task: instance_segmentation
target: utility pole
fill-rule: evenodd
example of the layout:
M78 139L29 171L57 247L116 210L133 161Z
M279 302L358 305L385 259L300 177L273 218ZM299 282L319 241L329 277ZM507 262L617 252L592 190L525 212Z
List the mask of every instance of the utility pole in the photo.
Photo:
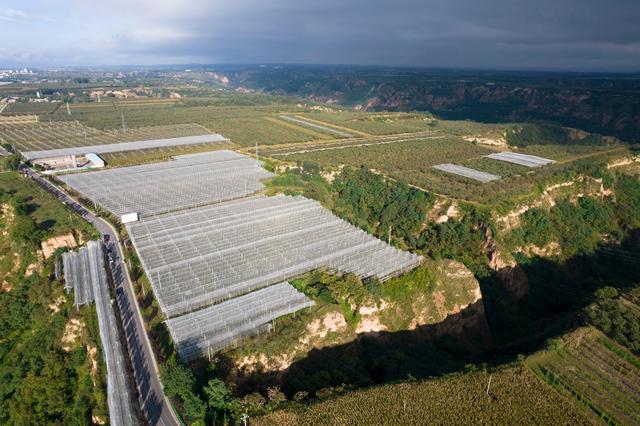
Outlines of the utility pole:
M126 126L125 122L124 113L121 113L122 124L123 132L126 133Z

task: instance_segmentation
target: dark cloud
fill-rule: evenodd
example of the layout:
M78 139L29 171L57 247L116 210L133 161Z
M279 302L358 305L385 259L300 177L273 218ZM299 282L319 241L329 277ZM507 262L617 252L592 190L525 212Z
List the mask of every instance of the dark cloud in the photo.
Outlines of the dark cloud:
M640 2L636 0L421 0L341 0L308 1L298 0L265 1L261 0L113 0L99 5L92 2L79 3L85 12L97 14L110 20L105 37L109 42L101 48L114 50L114 60L141 63L162 58L168 61L193 61L209 63L261 63L266 62L376 64L444 67L519 68L593 70L640 70Z

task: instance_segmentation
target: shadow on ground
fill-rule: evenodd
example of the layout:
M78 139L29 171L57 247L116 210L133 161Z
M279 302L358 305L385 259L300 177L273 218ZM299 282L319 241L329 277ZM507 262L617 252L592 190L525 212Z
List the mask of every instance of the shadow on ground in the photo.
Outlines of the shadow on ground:
M306 357L295 362L287 369L277 373L257 371L246 375L234 369L231 360L222 355L217 362L217 374L237 382L239 394L257 391L265 393L268 386L278 385L290 397L299 391L307 391L311 395L323 388L344 386L348 388L361 387L413 378L420 379L512 361L520 354L531 353L544 347L548 339L557 337L585 322L582 313L586 306L593 302L595 291L604 286L626 288L640 282L640 233L636 232L621 244L603 245L595 253L579 255L565 262L542 258L522 259L520 264L528 280L529 291L519 302L514 300L500 282L497 274L480 279L483 296L482 300L438 324L420 327L416 330L391 333L383 332L363 335L350 343L313 350Z

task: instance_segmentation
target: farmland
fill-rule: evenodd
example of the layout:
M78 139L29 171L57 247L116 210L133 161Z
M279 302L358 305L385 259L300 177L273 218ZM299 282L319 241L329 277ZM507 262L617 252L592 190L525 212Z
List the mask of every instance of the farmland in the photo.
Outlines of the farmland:
M491 374L491 386L487 395L489 373L483 372L456 375L424 381L385 385L351 393L311 405L297 405L251 421L252 425L300 425L331 424L369 425L373 423L394 425L409 424L538 424L598 424L598 420L568 397L557 394L528 370L515 367L503 369Z
M631 425L640 423L640 372L639 359L594 329L588 328L579 330L567 336L551 350L542 353L532 358L529 363L536 374L562 393L575 398L607 422L625 425ZM635 359L635 363L629 362Z
M208 130L201 126L193 124L163 125L149 127L129 128L125 129L121 128L108 131L103 131L83 125L76 121L63 122L34 123L22 124L8 124L0 125L0 141L12 144L22 151L34 151L102 144L112 144L122 142L201 135L208 134Z
M155 163L169 160L174 157L180 155L193 154L225 149L233 149L233 145L226 143L206 143L208 144L188 145L131 151L101 154L101 156L110 167L123 167L140 164L151 163Z
M185 124L196 123L205 127L212 132L220 133L242 146L251 146L257 143L263 145L301 142L324 138L329 140L334 136L296 124L277 119L278 113L283 111L292 112L298 110L296 106L288 107L278 105L258 106L260 105L222 107L218 106L202 106L203 101L187 104L174 102L148 101L144 103L116 103L103 106L99 104L78 104L71 108L71 117L62 109L52 116L54 120L77 120L86 125L105 130L114 130L122 127L122 116L129 127L142 127L172 124Z
M412 381L373 387L363 390L347 393L340 387L325 390L323 399L311 404L290 403L281 409L265 416L253 419L253 425L281 424L286 425L337 424L366 425L374 421L380 424L422 424L427 419L430 424L600 424L605 423L627 425L637 424L640 417L640 360L592 327L583 327L551 341L548 348L493 371L470 371L422 381Z
M30 103L20 102L14 102L16 103L9 104L7 108L2 112L7 113L23 114L27 113L31 114L46 113L51 113L61 105L58 103L46 103L42 102L38 103L28 102Z
M396 135L373 139L359 138L333 143L267 148L263 153L276 159L294 163L311 162L327 169L336 169L344 165L355 167L366 167L393 178L432 192L459 199L490 205L535 191L536 185L554 174L561 173L586 159L593 164L604 161L610 156L628 155L629 151L626 147L614 147L559 145L530 146L518 151L522 153L544 156L558 162L532 171L527 167L490 159L484 157L499 150L495 147L471 142L437 129L428 136L410 135L400 139ZM442 163L454 163L507 178L483 184L435 170L430 167Z
M535 139L537 124L490 124L443 120L426 113L346 111L334 105L314 105L298 100L223 90L196 98L202 87L174 85L148 97L87 103L88 91L53 112L21 105L34 121L0 125L2 139L26 150L218 132L235 143L177 146L104 154L109 170L66 175L61 180L86 181L75 189L112 212L141 211L141 222L121 228L121 238L129 242L128 264L161 366L164 388L186 424L238 421L248 399L258 399L259 410L249 411L251 423L315 424L432 423L490 424L547 423L638 423L638 373L633 357L610 339L637 351L638 331L634 321L603 302L592 318L585 314L598 288L606 284L620 288L637 283L637 240L631 238L639 225L640 187L620 170L637 171L637 163L609 171L605 163L631 161L634 148L611 139ZM256 143L265 168L278 174L267 185L264 196L231 200L214 194L234 187L230 199L264 188L243 182L251 173L231 162L216 166L210 158L232 154L210 153L196 168L169 157L226 148L253 155ZM78 227L75 235L88 233L66 210L33 208L43 194L18 192L41 237ZM397 277L367 272L394 259L383 251L371 256L369 249L385 245L367 233L421 260L421 266ZM485 157L502 150L535 155L556 161L534 169ZM481 183L468 179L488 176L476 173L455 177L446 170L461 171L460 166L502 177L501 181ZM579 323L600 327L604 334L565 335ZM18 290L25 266L38 258L26 254L10 284ZM133 167L135 174L114 167L161 161L169 164ZM3 273L13 271L12 256L0 259ZM524 288L522 301L515 303L510 286ZM216 389L228 392L221 403L210 396ZM269 327L271 332L243 340L245 336ZM165 372L175 367L188 373L172 377ZM19 159L13 155L4 161L9 169ZM456 165L440 171L432 167L439 164ZM256 417L279 408L284 408L262 419ZM341 242L352 236L359 243ZM519 134L518 145L508 137ZM314 305L293 315L299 307Z
M374 135L383 135L401 133L408 133L430 130L431 117L425 114L379 114L351 112L314 112L301 115L303 117L362 132Z
M434 165L449 162L456 162L479 157L492 153L493 150L451 137L425 137L416 140L412 138L404 142L392 144L374 144L367 146L359 146L346 148L338 150L320 150L287 156L287 160L301 160L311 161L327 167L336 166L343 164L348 164L355 167L366 166L392 174L397 171L418 171L425 170Z

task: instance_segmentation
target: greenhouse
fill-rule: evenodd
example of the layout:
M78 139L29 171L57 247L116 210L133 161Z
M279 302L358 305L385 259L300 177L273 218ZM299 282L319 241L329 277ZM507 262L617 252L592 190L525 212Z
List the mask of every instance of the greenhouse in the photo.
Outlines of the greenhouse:
M72 155L82 155L90 152L100 154L133 151L139 150L204 144L213 143L229 143L229 140L218 134L206 134L208 135L185 136L172 138L144 140L139 141L114 143L61 148L33 151L26 151L22 152L23 157L28 160L39 159Z
M489 173L473 169L463 166L447 163L448 164L443 164L432 166L433 168L444 172L453 174L484 183L485 183L501 179L501 176L496 175Z
M181 359L188 360L205 355L210 355L244 337L256 334L263 330L268 330L270 321L284 315L290 314L307 307L313 306L313 302L286 282L283 282L174 319L166 321Z
M163 311L170 318L208 306L288 279L318 268L324 268L340 273L354 273L362 277L376 277L382 280L412 268L421 262L422 257L394 248L335 216L317 202L301 197L281 196L271 197L257 196L148 219L127 225L132 240Z
M224 150L195 154L176 156L174 160L158 163L93 172L64 175L59 178L83 196L119 216L137 211L142 216L149 216L199 206L246 196L262 189L261 180L274 176L262 168L259 162L251 158L231 151Z
M75 252L69 252L62 254L66 289L74 288L75 305L89 304L95 300L96 311L103 354L107 372L107 392L109 415L112 424L134 424L135 418L131 404L132 397L129 392L126 381L127 375L123 349L119 336L118 328L109 290L108 277L105 267L105 255L102 243L98 241L89 241L86 246Z
M550 164L555 163L555 160L547 159L542 157L511 152L505 152L494 153L486 156L488 158L496 160L508 162L532 168L539 167Z

